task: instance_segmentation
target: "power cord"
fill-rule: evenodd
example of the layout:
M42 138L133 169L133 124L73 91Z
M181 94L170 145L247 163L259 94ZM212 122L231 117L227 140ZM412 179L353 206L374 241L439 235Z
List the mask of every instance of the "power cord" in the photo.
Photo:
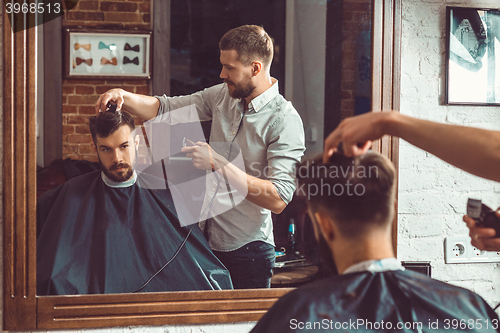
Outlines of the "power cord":
M193 224L188 233L174 254L168 261L165 265L164 265L144 283L140 288L132 293L137 293L143 289L159 274L173 261L183 248L196 224ZM199 215L198 220L202 217L211 206L215 198L219 188L219 184L221 179L216 172L212 172L218 180L216 190L210 202L202 213ZM162 158L162 163L164 174L165 181L168 189L164 160Z

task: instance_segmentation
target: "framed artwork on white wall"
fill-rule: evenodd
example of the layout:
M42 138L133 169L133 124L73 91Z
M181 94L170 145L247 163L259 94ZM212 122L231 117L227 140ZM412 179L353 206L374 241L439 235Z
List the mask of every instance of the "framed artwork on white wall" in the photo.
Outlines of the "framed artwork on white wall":
M447 7L447 36L446 89L446 104L483 105L500 105L500 9L485 9L454 7Z

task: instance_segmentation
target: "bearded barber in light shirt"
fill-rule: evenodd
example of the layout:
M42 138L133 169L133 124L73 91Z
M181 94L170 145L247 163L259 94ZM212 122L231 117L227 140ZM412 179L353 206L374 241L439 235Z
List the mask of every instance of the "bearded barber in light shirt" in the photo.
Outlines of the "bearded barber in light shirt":
M212 170L225 180L218 183L219 190L225 190L227 181L237 191L246 195L245 199L233 208L207 220L207 232L209 243L215 254L229 270L235 289L269 288L275 260L274 242L271 212L280 213L291 200L295 189L293 167L301 158L305 150L305 137L301 118L290 102L286 101L279 93L277 80L271 77L270 72L274 49L272 40L261 26L246 25L231 30L224 35L219 44L222 69L220 76L225 82L188 96L170 97L164 95L154 97L135 94L119 89L113 89L101 95L96 103L96 113L104 110L107 103L112 100L121 108L145 120L156 119L171 111L195 104L200 121L212 120L211 133L209 143L198 142L182 149L199 169ZM243 156L245 171L229 163L240 151ZM208 195L215 195L217 188L207 188Z

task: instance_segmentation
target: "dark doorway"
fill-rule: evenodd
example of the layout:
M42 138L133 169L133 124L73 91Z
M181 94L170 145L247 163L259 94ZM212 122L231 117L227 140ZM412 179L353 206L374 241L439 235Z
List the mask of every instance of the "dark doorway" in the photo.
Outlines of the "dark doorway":
M171 37L170 74L171 96L190 94L208 87L222 82L219 76L221 68L218 44L221 37L231 29L246 24L253 24L262 26L274 40L275 46L275 55L271 70L271 75L280 81L280 93L284 92L285 51L285 36L286 0L178 0L171 0Z

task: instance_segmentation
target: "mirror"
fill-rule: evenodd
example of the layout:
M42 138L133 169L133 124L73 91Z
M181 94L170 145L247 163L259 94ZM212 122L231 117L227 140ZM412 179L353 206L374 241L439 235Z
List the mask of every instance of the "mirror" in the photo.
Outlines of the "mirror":
M28 156L34 156L35 131L34 122L35 108L34 97L36 89L35 78L29 70L23 70L24 66L34 67L34 57L26 57L24 40L30 41L28 49L34 55L36 38L32 30L25 31L18 35L9 34L8 23L4 20L5 63L14 63L14 59L27 59L28 61L16 61L17 71L11 71L6 67L4 75L6 102L4 121L13 127L6 126L4 156L6 165L4 178L17 180L6 182L5 186L5 197L15 196L18 201L7 201L4 210L5 223L4 282L5 287L4 308L5 313L4 330L52 329L113 326L240 321L256 320L288 289L219 291L132 294L86 295L61 297L57 296L36 296L34 291L35 285L35 230L34 226L35 216L35 161ZM332 59L339 59L340 53L328 42L350 41L340 32L337 20L336 32L331 35L332 29L328 28L325 38L331 47L327 52L326 67L322 77L309 77L311 86L323 85L340 88L339 82L333 83L329 81L330 74L342 69L340 65L330 67ZM392 11L400 9L396 3L385 9L385 15L376 15L382 13L381 7L374 5L374 41L389 38L386 45L393 42L394 26ZM291 100L297 99L296 108L301 111L300 102L309 105L308 89L304 89L305 84L294 84L290 77L285 76L285 94ZM317 67L317 63L303 63L299 53L292 54L289 64L300 64L292 74L300 82L306 82L301 72L306 66ZM381 79L380 65L383 59L394 59L384 56L384 49L379 53L375 52L372 61L372 80ZM310 125L308 149L323 140L318 128ZM312 117L304 122L306 126L328 118L322 115L319 119ZM377 92L381 97L392 93L392 85L388 92L377 85ZM21 92L24 86L27 98L13 94L14 86ZM327 13L332 13L348 1L336 3ZM325 125L335 127L334 121L329 118ZM286 3L307 4L307 1L288 1ZM324 113L318 105L313 110L319 114ZM295 43L292 50L303 51ZM299 23L291 21L292 26L298 29ZM355 21L359 16L346 14ZM390 30L392 34L384 34L384 29ZM301 10L294 19L306 12ZM352 29L355 22L345 28ZM12 110L26 110L26 113L18 112ZM344 102L344 107L354 103ZM27 170L23 174L18 170ZM324 100L319 103L324 107ZM334 78L339 81L340 75ZM387 20L387 28L383 23Z
M270 74L278 80L281 93L290 100L301 115L307 132L307 154L321 152L325 126L322 120L334 113L342 117L368 112L371 108L371 46L372 24L371 3L334 1L329 5L324 1L299 0L291 2L281 0L249 2L245 0L204 1L200 0L171 0L170 5L170 35L169 74L170 96L187 95L221 83L218 41L229 29L246 24L262 25L274 40L275 53ZM141 232L151 219L146 218L132 230L128 223L114 222L120 210L110 205L102 208L87 194L85 203L71 202L71 209L59 209L67 206L71 196L79 196L99 174L95 173L73 191L44 198L37 215L40 219L37 230L38 246L37 288L39 296L134 292L158 273L143 291L176 291L226 289L228 284L218 280L208 284L202 282L214 278L213 270L224 268L204 265L216 260L207 253L191 249L191 243L202 238L201 233L194 228L183 249L171 263L160 272L160 268L170 260L186 236L183 230L166 232L161 241ZM224 186L218 186L218 197L209 193L204 197L204 172L198 172L180 151L183 137L195 141L202 135L196 124L165 124L159 132L166 133L162 138L151 135L152 124L147 122L139 145L138 164L133 167L142 174L150 172L160 179L165 175L169 181L174 205L179 213L178 202L183 201L194 218L198 217L205 206L212 202L208 214L230 209L220 197L227 196ZM96 98L101 91L100 77L92 79L70 76L62 82L64 114L68 119L63 125L63 157L96 161L96 153L90 149L90 136L86 131L86 116L80 112L91 107L92 100L86 101L80 86L88 88L89 96ZM130 36L113 34L109 31L87 35L93 28L83 26L65 39L64 49L81 59L92 59L97 66L104 66L98 60L135 56L140 51L124 50L124 43L138 44ZM305 211L293 214L297 224L297 249L314 249L313 229L304 227ZM286 211L274 220L274 238L277 249L288 248L287 234L291 216ZM124 84L112 76L105 80L105 87L122 87L134 91L147 82L126 80ZM239 166L237 145L225 143L223 149L215 142L211 142L214 151L231 150L231 164ZM308 266L313 267L310 279L321 269L317 252L305 253ZM185 108L168 113L179 122L191 121L195 118L186 116L191 110ZM166 225L177 225L175 218L149 227L161 234ZM133 213L147 204L143 199L141 207L128 203L128 215L148 215ZM244 197L232 190L231 203L238 206ZM75 65L79 71L87 69L93 74L92 67L82 60ZM193 255L193 267L187 264L190 260L181 257L188 249ZM190 184L196 182L196 200L189 196ZM327 133L336 126L335 119L327 119ZM253 163L246 162L241 169L251 173ZM62 61L64 71L66 66L75 67L74 61ZM160 210L154 200L148 211ZM193 279L183 278L174 272L181 271ZM133 65L121 64L119 59L117 67L125 69ZM272 286L296 286L291 282L287 284L283 282ZM107 186L92 192L107 193ZM328 70L338 73L331 77L324 75ZM63 162L64 172L69 182L67 165ZM39 185L44 175L43 171L38 173ZM287 208L297 211L294 201ZM71 42L72 35L81 37L75 42ZM324 101L327 95L336 97L330 101ZM97 213L87 212L90 204ZM178 191L185 200L176 200ZM154 67L152 73L158 73L162 68ZM177 244L167 249L161 244ZM86 161L73 161L79 167ZM112 241L114 233L123 236ZM94 244L91 251L85 244ZM82 176L70 180L76 183ZM146 190L141 198L149 197ZM198 201L199 193L205 201ZM143 250L129 251L129 247ZM325 29L330 21L331 30ZM157 162L154 168L147 165ZM111 229L113 235L105 236ZM149 149L143 146L149 141ZM304 246L305 238L310 244ZM67 20L66 27L73 21ZM295 261L302 259L292 256Z

